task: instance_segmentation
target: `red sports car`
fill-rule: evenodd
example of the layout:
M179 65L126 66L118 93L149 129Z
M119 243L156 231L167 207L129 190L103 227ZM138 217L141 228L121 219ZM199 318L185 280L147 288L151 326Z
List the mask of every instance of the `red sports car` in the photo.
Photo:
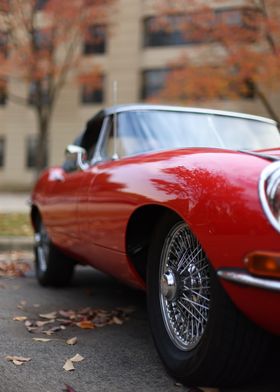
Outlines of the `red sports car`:
M200 385L225 385L240 383L256 372L269 349L271 334L280 334L280 138L277 124L270 119L236 113L188 108L146 105L125 105L102 110L88 122L85 130L66 151L66 160L62 166L51 168L43 173L33 190L31 215L35 233L36 273L40 285L65 285L70 281L75 263L89 264L133 286L147 291L148 311L153 337L160 356L170 373L184 383Z

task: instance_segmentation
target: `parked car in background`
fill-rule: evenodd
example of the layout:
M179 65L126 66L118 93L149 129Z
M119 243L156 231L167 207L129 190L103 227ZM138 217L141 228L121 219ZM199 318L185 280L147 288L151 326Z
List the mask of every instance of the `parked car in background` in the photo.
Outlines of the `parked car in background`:
M280 138L277 124L270 119L237 113L188 108L146 105L123 105L102 110L87 123L85 131L66 150L66 159L63 165L47 169L39 179L32 194L31 216L35 233L36 274L40 285L65 285L70 281L75 263L89 264L130 285L147 291L148 310L152 333L158 352L169 372L180 381L192 385L219 386L240 383L257 372L269 350L270 336L280 334Z

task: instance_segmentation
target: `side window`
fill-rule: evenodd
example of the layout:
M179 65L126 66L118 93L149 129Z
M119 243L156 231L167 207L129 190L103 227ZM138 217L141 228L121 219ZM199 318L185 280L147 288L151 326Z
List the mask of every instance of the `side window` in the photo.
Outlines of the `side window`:
M114 121L113 116L110 116L108 120L106 132L101 146L100 149L100 156L102 160L106 160L112 158L114 154L114 147L115 149L114 142Z
M94 118L87 123L87 126L82 138L81 145L82 147L86 149L88 161L90 162L92 159L94 155L97 144L101 131L104 119L104 117L99 117L95 118Z
M80 136L76 138L72 144L83 147L87 153L87 162L91 162L95 152L97 144L101 131L104 119L104 116L97 116L87 122L85 131ZM72 172L77 170L77 166L75 162L66 159L61 167L67 172Z

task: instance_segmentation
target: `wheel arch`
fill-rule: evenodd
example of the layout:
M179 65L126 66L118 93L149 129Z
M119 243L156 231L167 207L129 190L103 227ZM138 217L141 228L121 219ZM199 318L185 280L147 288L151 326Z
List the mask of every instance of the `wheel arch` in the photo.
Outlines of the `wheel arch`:
M177 212L172 209L165 206L154 204L151 204L142 206L135 210L128 221L126 233L126 252L131 262L142 279L146 282L146 272L148 252L149 246L152 239L152 234L155 227L164 214L171 214L175 215L179 218L183 219Z

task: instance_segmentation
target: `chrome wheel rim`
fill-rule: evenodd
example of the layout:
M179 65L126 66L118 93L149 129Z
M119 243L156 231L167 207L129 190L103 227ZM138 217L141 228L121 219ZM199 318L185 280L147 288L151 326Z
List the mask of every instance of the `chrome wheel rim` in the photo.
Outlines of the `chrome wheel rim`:
M210 293L210 270L207 258L196 238L192 234L184 222L178 222L169 233L165 241L161 255L160 266L160 280L159 285L160 307L166 329L171 340L179 350L189 351L198 345L204 333L207 323L209 315Z
M45 272L47 269L47 263L49 252L49 238L46 230L43 224L41 222L39 230L35 235L35 245L37 249L37 261L38 261L37 265L38 269L42 272Z

